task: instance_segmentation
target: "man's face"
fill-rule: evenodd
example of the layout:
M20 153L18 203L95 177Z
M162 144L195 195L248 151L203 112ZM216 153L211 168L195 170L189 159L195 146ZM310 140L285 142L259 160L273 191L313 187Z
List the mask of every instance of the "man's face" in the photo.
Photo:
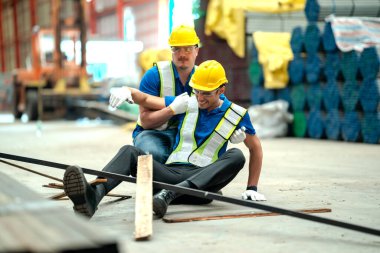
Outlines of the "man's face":
M193 45L191 45L187 46L171 47L172 53L172 58L174 63L178 70L186 70L191 69L194 67L196 58L198 54L199 48Z
M206 109L210 111L220 106L220 100L219 98L222 93L224 93L225 87L220 87L212 91L203 91L195 89L193 89L197 99L199 108L202 109Z

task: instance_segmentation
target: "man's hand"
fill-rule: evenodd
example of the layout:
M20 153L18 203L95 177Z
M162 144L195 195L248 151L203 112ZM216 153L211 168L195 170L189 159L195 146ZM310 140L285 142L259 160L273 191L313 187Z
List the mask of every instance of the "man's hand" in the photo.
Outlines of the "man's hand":
M111 88L110 91L110 97L109 102L110 106L115 108L119 106L125 101L126 101L131 104L135 103L134 102L132 98L131 92L129 88L125 86L118 88Z
M243 127L239 129L234 131L230 138L230 142L234 144L240 143L241 142L245 140L246 136L245 131L246 129L243 125Z
M188 103L190 98L188 94L186 92L176 97L173 102L169 105L169 108L173 111L174 115L178 114L185 113L188 107Z
M259 201L266 201L266 199L264 195L257 192L258 191L250 190L246 190L242 195L242 199L246 200Z

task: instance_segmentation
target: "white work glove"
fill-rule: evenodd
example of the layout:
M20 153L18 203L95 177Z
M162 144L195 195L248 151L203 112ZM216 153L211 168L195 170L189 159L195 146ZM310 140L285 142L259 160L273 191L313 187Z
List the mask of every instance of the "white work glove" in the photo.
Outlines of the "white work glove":
M258 191L252 190L246 190L246 191L242 193L242 199L246 200L259 201L266 201L266 199L264 195L257 192Z
M115 108L119 106L125 101L126 101L131 104L135 103L134 102L132 98L131 92L129 88L125 86L124 87L116 88L111 88L110 91L110 96L109 103L111 107Z
M243 125L243 127L239 129L234 131L230 138L230 142L234 144L240 143L241 142L245 140L246 136L245 131L246 129Z
M185 113L188 107L188 103L190 98L188 94L186 92L176 97L173 102L169 105L169 107L174 113L174 115Z

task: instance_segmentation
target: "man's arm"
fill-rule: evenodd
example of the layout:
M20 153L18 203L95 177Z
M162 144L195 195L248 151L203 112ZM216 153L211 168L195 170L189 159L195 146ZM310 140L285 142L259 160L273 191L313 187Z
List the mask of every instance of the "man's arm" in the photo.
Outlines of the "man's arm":
M153 96L142 92L136 89L125 86L120 88L114 89L111 91L110 104L112 107L116 107L120 106L123 102L127 101L130 103L134 103L139 104L145 114L147 110L151 110L148 115L145 115L145 123L141 123L144 128L152 128L160 123L162 124L174 115L184 113L187 109L189 97L186 92L176 97L175 98L168 107L165 107L165 99L160 97Z
M142 106L139 106L140 116L140 122L142 127L146 129L151 129L156 128L162 125L170 119L174 114L174 112L168 107L166 107L160 110L149 110Z
M142 92L136 89L125 86L118 88L111 88L110 93L110 97L109 102L110 106L115 108L119 106L126 101L129 103L136 103L149 109L154 110L159 110L165 107L165 102L164 98L153 96Z
M246 200L259 201L264 201L266 200L265 196L257 191L257 187L261 171L263 155L261 144L259 139L256 135L252 135L248 134L245 140L245 144L248 148L250 153L249 164L249 174L246 191L242 193L242 198Z
M249 164L249 174L248 179L247 186L256 186L256 188L258 184L262 166L263 154L261 143L259 139L256 135L253 135L247 134L246 138L244 142L247 147L248 148L250 153Z
M135 88L123 87L129 89L134 102L140 105L140 108L143 107L149 110L159 110L165 108L165 100L164 98L151 95L142 92Z

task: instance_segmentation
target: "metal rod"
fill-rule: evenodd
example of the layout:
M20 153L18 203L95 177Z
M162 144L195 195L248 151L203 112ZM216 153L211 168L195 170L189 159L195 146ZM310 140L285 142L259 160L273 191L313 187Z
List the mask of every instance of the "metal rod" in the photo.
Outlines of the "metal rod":
M365 233L380 236L380 230L335 220L316 216L298 212L277 207L266 205L252 201L245 200L223 196L219 194L200 190L187 188L156 181L153 181L153 186L157 188L171 190L180 193L194 196L229 203L258 209L282 214L298 218L321 223L334 226ZM9 154L4 153L0 153L0 158L8 159L45 166L61 169L66 169L69 165L47 161L31 158ZM110 178L133 183L136 183L136 178L108 172L100 171L84 168L82 168L83 172L89 174L107 178Z
M45 177L52 179L56 181L63 182L63 180L46 174L32 170L32 169L25 168L25 167L8 162L1 159L0 158L0 162L2 162L11 166L16 167L23 170Z

